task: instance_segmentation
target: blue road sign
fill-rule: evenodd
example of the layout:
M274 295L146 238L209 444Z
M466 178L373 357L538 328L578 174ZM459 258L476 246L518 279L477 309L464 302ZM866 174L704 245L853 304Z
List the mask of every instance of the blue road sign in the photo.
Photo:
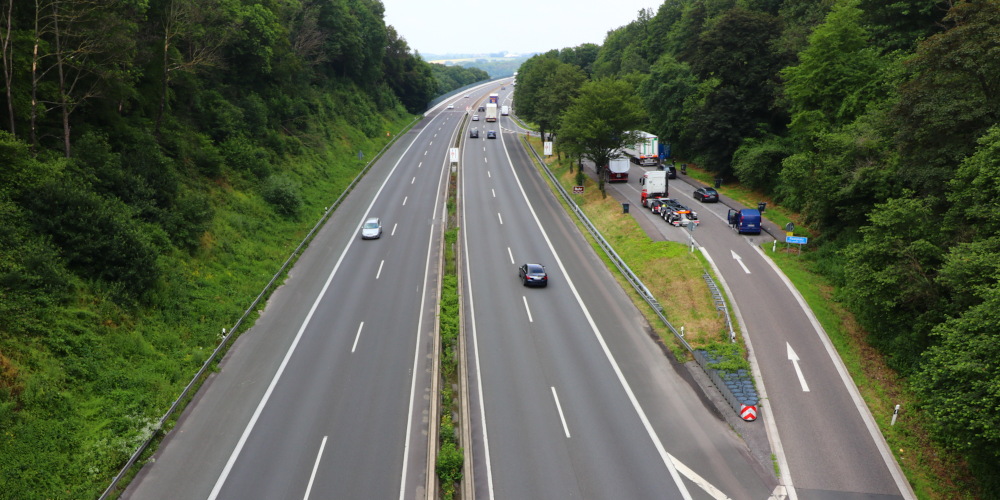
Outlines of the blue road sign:
M786 243L799 244L806 244L808 240L808 237L798 236L786 236Z

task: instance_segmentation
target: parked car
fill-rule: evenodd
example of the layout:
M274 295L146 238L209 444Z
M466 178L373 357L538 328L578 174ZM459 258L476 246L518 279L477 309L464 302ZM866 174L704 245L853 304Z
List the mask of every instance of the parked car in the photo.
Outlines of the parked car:
M544 266L540 264L526 263L519 267L518 275L524 286L531 286L546 287L548 283L548 277Z
M380 238L382 231L382 226L379 217L369 217L364 223L361 230L361 235L362 239L375 239Z
M667 172L667 179L675 179L677 176L677 170L675 166L671 164L664 164L660 167Z
M469 132L469 137L472 138L479 138L479 133L478 128L471 128Z
M496 139L496 133L494 130L491 130L487 131L487 139Z
M694 191L693 198L704 203L711 202L719 202L719 194L714 188L710 187L702 187Z

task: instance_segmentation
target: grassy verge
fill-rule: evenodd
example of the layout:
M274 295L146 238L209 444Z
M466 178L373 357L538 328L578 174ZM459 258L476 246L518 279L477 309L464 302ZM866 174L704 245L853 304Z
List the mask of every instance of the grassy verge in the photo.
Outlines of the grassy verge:
M441 374L439 446L436 464L436 471L440 485L439 498L450 499L455 497L458 483L463 479L464 451L459 445L455 427L458 423L459 402L453 394L459 383L459 348L460 310L458 285L456 248L459 229L457 225L457 172L450 172L447 205L447 229L445 235L444 262L440 306L439 332L441 343L440 370Z
M858 325L849 311L834 299L835 286L816 269L820 265L807 250L801 256L794 249L771 252L770 245L763 245L765 251L792 282L807 302L828 335L874 417L879 428L919 498L928 500L967 499L975 498L972 478L961 458L938 445L930 438L929 423L919 412L909 410L917 408L917 401L898 374L887 367L883 356L866 342L867 333ZM768 201L765 217L783 227L788 221L795 222L797 234L816 236L815 232L801 223L798 214L790 213L766 197L735 184L729 184L718 189L721 193L747 206L754 206L759 201ZM688 165L688 174L707 183L711 183L711 174ZM895 425L891 425L892 414L896 404L902 406Z
M663 306L665 316L678 329L684 327L685 340L694 348L712 349L729 342L724 319L715 308L712 296L702 277L708 266L700 252L691 252L689 246L675 242L652 241L631 215L623 213L621 205L617 200L602 195L596 183L588 178L584 184L584 195L570 195L603 236ZM687 357L686 351L645 302L620 273L613 273L663 341L680 360ZM558 161L553 155L545 160L563 187L569 191L576 183L576 175L571 160ZM616 268L578 220L576 221L582 232L611 270ZM541 152L541 140L533 137L528 139L532 147ZM633 204L634 209L641 209L641 205ZM741 350L740 359L746 356Z

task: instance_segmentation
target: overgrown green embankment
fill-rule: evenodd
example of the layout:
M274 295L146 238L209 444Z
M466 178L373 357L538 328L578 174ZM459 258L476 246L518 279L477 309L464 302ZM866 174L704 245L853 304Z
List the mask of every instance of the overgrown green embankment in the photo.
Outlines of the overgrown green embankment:
M0 339L0 484L0 498L95 498L154 426L220 340L221 330L232 326L324 212L364 166L357 151L370 159L390 139L381 134L370 136L339 118L314 123L317 148L302 149L271 166L277 174L261 186L225 163L212 179L193 177L181 179L180 189L203 204L211 215L195 233L191 252L176 249L151 257L159 274L144 300L132 301L122 287L85 276L43 252L25 266L11 253L31 245L28 215L9 202L1 206L0 224L12 237L0 244L5 284L27 278L39 292L0 295L5 324ZM80 212L80 223L98 225L90 232L83 232L74 251L82 255L170 248L165 243L136 250L124 223L114 226L129 212L80 189L60 197L47 192L40 195L66 202L61 210ZM32 171L39 190L53 190L52 182L71 178L75 166L64 159L29 159L24 146L9 138L0 145L0 153L22 172ZM371 117L378 130L401 131L414 118L405 112ZM137 242L165 236L148 228L151 233L134 235ZM112 265L115 256L104 255Z

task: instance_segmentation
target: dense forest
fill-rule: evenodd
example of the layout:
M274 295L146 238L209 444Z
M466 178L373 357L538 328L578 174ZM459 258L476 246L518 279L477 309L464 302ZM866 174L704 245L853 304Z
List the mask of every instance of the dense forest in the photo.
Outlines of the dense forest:
M693 162L723 178L760 191L802 216L816 244L808 256L837 285L836 299L848 305L877 347L921 403L919 410L930 417L935 439L966 458L986 498L1000 498L1000 218L992 216L1000 190L1000 2L947 0L666 0L657 11L641 11L635 21L609 33L603 45L559 49L530 59L520 69L517 91L518 114L571 138L579 134L575 108L610 80L627 83L623 90L645 109L645 128L671 144L674 155Z
M481 70L430 65L383 19L384 6L377 0L0 0L0 54L3 90L0 101L0 387L0 498L94 498L102 491L219 342L219 330L232 325L323 212L372 156L439 94L489 77Z

